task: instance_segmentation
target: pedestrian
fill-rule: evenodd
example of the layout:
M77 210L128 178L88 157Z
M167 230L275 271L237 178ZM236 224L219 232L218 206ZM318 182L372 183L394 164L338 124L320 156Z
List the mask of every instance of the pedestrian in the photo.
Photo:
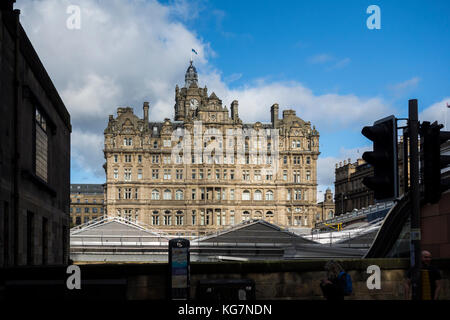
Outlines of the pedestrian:
M438 300L441 287L441 275L439 269L431 264L432 260L432 256L429 251L423 250L421 256L421 260L422 264L421 269L421 300ZM410 300L411 296L411 284L412 268L407 271L407 278L405 282L405 297Z
M327 279L322 279L320 285L322 292L324 296L327 300L344 300L346 281L345 277L339 276L345 271L340 264L332 260L326 263L324 267L327 273Z

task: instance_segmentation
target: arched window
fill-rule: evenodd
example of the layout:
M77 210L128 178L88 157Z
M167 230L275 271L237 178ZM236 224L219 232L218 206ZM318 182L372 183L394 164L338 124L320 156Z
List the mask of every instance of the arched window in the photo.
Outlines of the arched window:
M256 211L254 214L254 218L259 219L263 218L262 217L262 212L260 211Z
M273 191L270 190L266 192L266 197L264 198L268 201L274 200L274 195Z
M164 192L164 200L171 200L172 198L172 194L170 190L166 189Z
M244 211L242 214L242 219L243 221L248 220L250 219L250 215L249 211Z
M153 191L152 189L151 199L154 200L159 200L160 198L160 194L158 190L154 189Z
M254 193L254 200L262 200L262 192L260 190L256 190Z
M246 190L244 190L242 196L242 200L250 200L250 191Z
M175 199L178 200L183 200L183 191L181 190L177 190L175 196L176 196Z
M328 217L329 219L333 218L334 213L333 212L331 209L328 213Z
M267 210L266 215L271 216L273 215L273 212L272 211L268 211Z

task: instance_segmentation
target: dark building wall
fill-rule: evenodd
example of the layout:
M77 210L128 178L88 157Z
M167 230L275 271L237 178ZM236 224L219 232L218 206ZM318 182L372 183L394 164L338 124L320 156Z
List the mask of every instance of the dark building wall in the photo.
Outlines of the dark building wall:
M442 196L439 202L435 204L426 204L421 209L421 220L422 236L421 245L423 250L428 250L432 253L433 257L440 258L450 258L450 192L442 193Z
M0 267L7 266L53 264L66 264L68 259L70 164L70 135L71 131L70 116L65 107L32 45L19 22L19 10L13 11L3 6L0 16L0 177ZM36 109L45 121L41 123L46 140L47 150L38 143L36 137L40 127L36 122ZM43 166L38 165L36 154L43 154ZM38 168L46 168L47 174L42 176Z

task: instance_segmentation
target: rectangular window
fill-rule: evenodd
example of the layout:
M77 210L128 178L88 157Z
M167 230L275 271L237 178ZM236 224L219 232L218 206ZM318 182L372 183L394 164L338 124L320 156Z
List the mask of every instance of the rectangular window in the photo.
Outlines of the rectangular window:
M35 120L35 174L46 182L48 181L48 146L47 123L45 118L36 107Z
M138 169L138 179L142 179L142 169Z
M117 163L118 161L118 155L114 155L114 163Z
M183 170L181 169L177 169L176 172L176 179L178 180L182 180L183 178Z
M204 179L204 173L203 169L199 169L199 179Z
M114 179L118 179L118 169L114 169Z
M142 155L138 155L138 163L142 163Z
M196 179L196 169L192 169L192 178L193 180Z
M311 177L311 173L308 169L306 172L306 180L309 181L310 181Z
M127 146L132 146L132 138L124 138L124 145Z
M131 181L131 168L128 168L124 169L124 180L127 181Z
M152 169L152 179L155 180L159 179L159 170L157 169Z
M196 212L194 209L192 212L192 217L191 215L192 221L192 225L196 225Z
M235 200L235 190L234 189L230 189L230 200Z
M130 163L131 161L131 155L130 154L126 154L125 157L125 162Z
M192 189L192 200L196 200L196 189Z
M261 171L259 170L255 170L254 175L254 180L257 181L261 181Z
M216 169L216 180L219 180L220 178L220 170L218 169Z
M283 158L283 164L285 164L286 166L287 162L287 158L289 157L285 156Z
M165 139L164 142L164 147L171 147L171 140L169 140Z
M287 170L283 170L283 180L286 181L287 181Z
M250 179L250 175L249 170L243 170L243 180L245 181L249 181Z
M233 180L234 180L235 175L235 171L233 170L231 170L230 173L230 179Z
M293 179L294 183L300 183L300 170L294 170L293 175Z
M164 180L170 180L171 178L171 170L169 169L164 169Z
M123 198L127 199L131 199L131 195L132 191L131 190L133 189L129 188L125 188L124 195L125 197Z
M152 163L159 163L159 156L157 155L153 155L152 158Z
M224 180L227 179L227 169L224 169L223 172L223 178Z
M234 210L231 210L230 213L230 225L234 225L235 223L235 217Z

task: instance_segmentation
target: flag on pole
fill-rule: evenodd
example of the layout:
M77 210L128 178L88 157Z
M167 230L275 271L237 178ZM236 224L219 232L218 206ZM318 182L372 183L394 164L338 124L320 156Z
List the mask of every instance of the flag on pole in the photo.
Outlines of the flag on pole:
M193 52L197 55L199 54L192 48L192 52Z

